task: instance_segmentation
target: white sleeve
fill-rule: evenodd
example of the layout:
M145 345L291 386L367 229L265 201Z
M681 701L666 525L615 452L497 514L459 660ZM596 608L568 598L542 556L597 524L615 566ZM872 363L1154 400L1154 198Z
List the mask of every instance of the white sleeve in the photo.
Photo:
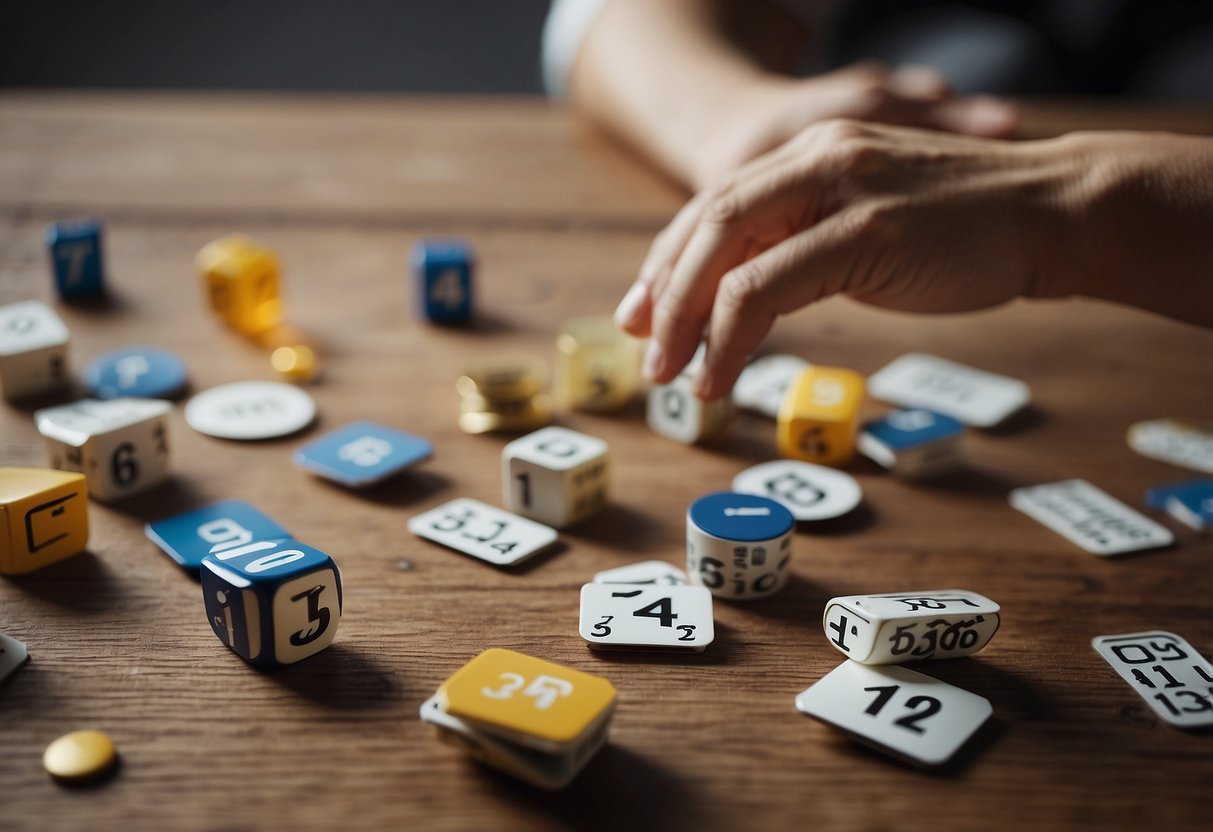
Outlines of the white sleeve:
M559 97L566 93L569 76L582 42L606 0L553 0L544 27L542 39L542 70L545 89L550 96Z

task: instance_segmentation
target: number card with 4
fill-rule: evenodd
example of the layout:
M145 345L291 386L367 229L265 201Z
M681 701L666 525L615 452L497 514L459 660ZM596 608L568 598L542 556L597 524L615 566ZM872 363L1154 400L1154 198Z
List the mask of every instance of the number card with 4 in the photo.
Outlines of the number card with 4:
M580 634L592 649L687 649L701 652L714 638L714 629L711 594L706 588L694 586L671 586L656 587L593 583L581 587Z
M685 585L689 582L685 571L664 561L650 560L630 564L596 573L591 582L601 584L641 584L665 586Z
M470 498L459 498L410 519L408 529L418 536L498 566L514 565L538 553L556 541L558 533L553 529Z
M992 713L992 707L985 698L903 667L872 667L847 660L795 698L797 710L844 731L863 742L913 764L936 766L945 764L985 722Z
M1213 665L1198 653L1180 636L1164 631L1146 631L1137 633L1099 636L1092 640L1092 646L1142 697L1160 718L1176 727L1187 729L1213 726Z

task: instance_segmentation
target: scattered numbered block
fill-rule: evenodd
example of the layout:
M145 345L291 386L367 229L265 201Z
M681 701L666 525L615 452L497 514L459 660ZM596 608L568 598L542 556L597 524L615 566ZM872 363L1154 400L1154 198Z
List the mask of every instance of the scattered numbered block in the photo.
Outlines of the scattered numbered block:
M1101 556L1107 556L1168 546L1174 542L1174 536L1169 530L1144 516L1090 483L1077 479L1016 489L1010 493L1009 501L1012 506L1091 553Z
M382 481L432 456L432 445L424 439L368 421L358 421L345 426L299 448L294 458L297 465L325 478L353 488L365 487Z
M1213 528L1213 479L1202 479L1151 489L1147 495L1147 503L1152 507L1164 510L1177 520L1198 531L1208 531Z
M25 301L0 307L0 391L5 399L12 401L53 392L61 389L67 381L66 368L69 333L62 321L48 305L37 301Z
M694 357L675 378L665 384L652 386L648 394L646 418L649 426L655 433L685 444L693 444L719 435L734 419L735 409L731 395L712 402L703 402L694 393L694 380L704 359L706 348L702 343Z
M777 440L780 452L785 457L825 465L842 465L854 455L859 411L863 401L864 381L860 375L849 369L813 366L796 376L784 400L778 417Z
M91 395L98 399L105 400L128 397L172 399L184 389L188 380L185 364L178 356L157 347L137 346L109 352L94 359L84 370L84 381Z
M794 381L802 372L810 367L809 362L796 356L775 354L761 357L747 365L740 375L733 389L733 400L737 407L749 410L777 419L784 400Z
M0 574L15 575L38 569L83 551L87 544L89 535L87 484L84 475L54 470L0 467Z
M332 642L342 615L342 584L339 568L328 554L293 539L260 540L205 555L199 572L208 622L221 641L252 665L270 667L295 663L324 649Z
M1164 631L1148 631L1136 633L1100 636L1093 639L1092 646L1145 701L1158 716L1170 725L1185 729L1204 728L1213 725L1213 665L1198 653L1180 636Z
M854 477L836 469L795 460L777 460L757 465L743 471L734 478L732 486L734 492L760 495L780 502L791 512L797 521L805 522L825 520L842 516L856 508L862 500L862 490Z
M920 408L951 416L967 424L984 428L995 426L1027 405L1030 400L1030 390L1024 382L926 354L910 353L900 357L870 377L867 388L874 398L906 408Z
M622 333L615 325L611 316L594 316L567 320L562 326L557 338L557 355L554 386L557 403L562 407L593 412L617 410L632 400L640 386L641 341Z
M196 574L206 556L246 546L255 542L284 540L291 537L290 533L276 522L247 503L237 500L226 500L213 503L194 510L146 524L144 534L184 570Z
M460 429L470 434L534 430L551 422L552 410L550 397L543 392L547 379L546 367L541 360L529 358L505 358L479 362L467 367L455 384L461 398Z
M544 550L556 542L557 534L554 529L469 498L459 498L410 519L407 527L415 535L498 566L512 566Z
M1213 426L1208 424L1170 419L1162 419L1136 423L1130 427L1127 437L1128 443L1136 452L1149 458L1213 474Z
M999 604L977 593L963 590L932 590L934 591L839 597L827 601L822 624L829 642L850 659L865 664L879 665L962 657L978 652L991 640L1000 625Z
M55 286L59 296L66 300L94 297L104 294L105 289L105 276L103 252L103 223L96 217L53 221L47 225L45 235Z
M961 422L948 416L921 409L903 409L888 414L880 419L865 424L858 437L857 444L859 452L896 474L909 478L929 478L955 470L963 463L962 443L965 427Z
M5 634L0 633L0 684L28 661L28 650L22 642Z
M248 381L221 385L198 394L187 403L184 416L188 425L200 433L220 438L239 440L260 440L280 437L296 433L311 424L316 414L315 401L305 392L287 383Z
M795 698L798 711L842 730L854 738L911 764L932 767L945 764L989 718L993 708L985 698L906 668L893 666L876 668L847 660Z
M410 262L416 295L426 318L432 322L444 324L465 322L471 317L473 306L474 282L474 257L470 246L464 241L456 239L427 239L415 244L411 253Z
M94 781L111 773L117 764L118 756L116 746L106 733L91 728L70 733L60 737L51 743L44 752L43 763L45 770L57 780L69 783Z
M159 484L169 476L168 414L172 405L159 399L123 398L106 401L83 399L71 404L36 411L34 415L38 429L46 441L52 468L86 474L89 493L98 500L107 501L121 499Z
M719 492L701 497L689 507L687 517L687 571L691 584L706 587L714 596L734 600L746 600L766 597L779 591L786 583L789 573L795 518L783 504L762 496L732 492Z
M592 583L607 584L633 584L667 586L686 585L688 581L686 572L664 561L651 560L630 564L596 573L592 579Z
M275 252L244 235L231 234L209 243L200 250L195 260L195 267L203 284L211 309L226 325L247 336L258 336L278 325L282 317L279 261Z
M510 510L557 528L563 528L594 514L606 505L610 493L611 471L607 444L600 439L559 427L548 427L513 441L503 447L502 456L505 503Z
M689 650L700 652L714 640L714 630L711 593L702 586L685 586L637 587L603 583L592 583L582 586L579 633L593 649Z

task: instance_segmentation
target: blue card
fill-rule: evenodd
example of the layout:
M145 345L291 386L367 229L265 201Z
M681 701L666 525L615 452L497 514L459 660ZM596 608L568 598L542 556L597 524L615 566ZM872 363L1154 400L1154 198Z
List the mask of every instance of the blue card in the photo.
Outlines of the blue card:
M431 457L433 448L427 440L368 421L358 421L345 426L299 448L294 458L296 464L321 476L347 486L356 488L371 485Z
M210 504L199 509L149 523L145 527L145 534L186 571L197 573L204 557L209 554L220 554L255 541L279 540L289 538L290 533L273 520L243 501L227 500Z
M104 292L104 271L102 247L103 226L100 220L93 218L55 221L47 225L45 236L57 291L65 299L97 296Z
M892 412L880 419L865 424L862 430L894 451L903 451L917 446L959 437L965 430L964 424L948 416L923 409L906 409Z
M109 352L93 360L84 370L84 380L93 397L105 400L123 397L171 398L183 390L188 380L184 362L174 354L155 347L136 346Z
M1151 489L1147 492L1146 503L1153 508L1165 510L1178 520L1198 530L1203 530L1213 527L1213 479L1205 478L1192 480Z

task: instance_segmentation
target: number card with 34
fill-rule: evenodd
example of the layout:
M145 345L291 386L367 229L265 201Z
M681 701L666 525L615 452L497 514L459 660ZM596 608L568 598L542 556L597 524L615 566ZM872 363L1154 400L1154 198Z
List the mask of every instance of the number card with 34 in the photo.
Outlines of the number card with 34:
M544 549L556 541L557 533L549 527L526 519L470 498L459 498L410 519L408 527L414 534L455 550L499 566L510 566L520 562Z
M1092 640L1092 646L1142 697L1158 716L1173 726L1186 729L1201 728L1213 725L1213 666L1197 652L1180 636L1164 631L1148 631L1136 633L1099 636Z
M592 649L686 649L701 651L714 640L714 629L711 594L706 588L693 586L650 586L591 583L583 586L581 592L580 633Z

